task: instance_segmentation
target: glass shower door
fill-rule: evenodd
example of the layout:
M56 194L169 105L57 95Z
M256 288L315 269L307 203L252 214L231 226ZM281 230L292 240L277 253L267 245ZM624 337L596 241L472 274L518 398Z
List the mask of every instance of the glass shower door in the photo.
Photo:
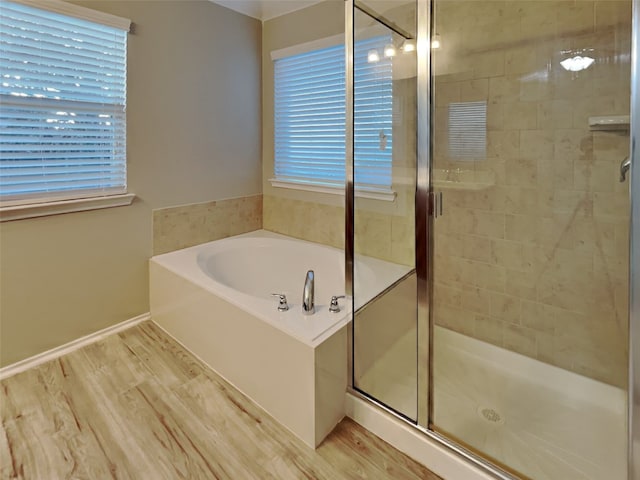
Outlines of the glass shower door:
M415 8L413 3L395 3L391 12L376 12L377 2L365 2L355 9L354 64L354 160L355 195L353 216L354 260L353 383L356 389L406 417L417 420L417 351L414 207L416 150L416 125L415 42L409 30ZM409 23L408 27L402 28L401 23Z
M432 52L433 117L432 190L443 198L443 215L433 219L433 396L432 428L511 471L536 479L626 479L626 414L628 341L629 185L620 179L620 164L629 154L631 1L536 1L516 2L435 0Z

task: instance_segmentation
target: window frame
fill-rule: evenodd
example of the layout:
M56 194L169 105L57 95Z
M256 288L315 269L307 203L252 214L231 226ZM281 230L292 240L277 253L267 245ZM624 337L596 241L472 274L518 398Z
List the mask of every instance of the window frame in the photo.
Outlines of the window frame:
M273 124L274 129L273 136L274 143L273 158L273 177L268 180L273 187L290 189L337 195L344 195L344 183L326 181L325 179L311 180L287 177L279 177L275 174L277 167L276 136L277 128L276 107L276 81L275 62L280 59L318 51L332 47L344 46L344 35L341 34L295 45L271 52L271 58L274 69L272 94L274 111ZM391 146L388 165L389 171L389 185L355 185L355 193L358 197L389 201L394 201L397 195L393 188L393 151ZM393 121L389 126L391 136L393 132ZM344 59L344 51L339 58ZM393 103L388 107L393 111Z
M53 192L49 194L39 193L29 197L6 199L0 199L0 222L27 218L128 205L133 202L135 195L127 192L126 153L126 111L124 111L125 131L123 138L125 142L124 149L125 180L122 188L116 188L111 192L84 189L69 190L65 192ZM48 12L98 24L121 30L127 35L131 27L131 20L59 0L10 0L10 3L18 4ZM125 77L125 99L126 95L127 46L125 44L125 63L124 67Z

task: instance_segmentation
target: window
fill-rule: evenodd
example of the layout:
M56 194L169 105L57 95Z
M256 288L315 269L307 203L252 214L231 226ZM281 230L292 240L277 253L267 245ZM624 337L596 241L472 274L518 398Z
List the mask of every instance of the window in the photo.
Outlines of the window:
M129 21L62 2L44 2L42 9L3 0L0 11L0 196L4 206L11 205L112 195L126 193L126 50Z
M280 181L328 186L343 186L345 175L345 85L344 46L339 45L281 58L275 60L275 177ZM380 55L376 61L368 61L368 53L374 50L382 52L385 45L391 43L391 36L378 36L356 42L354 53L354 101L355 107L354 128L355 188L374 190L389 190L391 186L392 148L392 61Z
M449 103L448 120L449 139L448 143L449 157L459 161L472 161L484 159L486 155L486 115L487 105L485 101L477 102Z

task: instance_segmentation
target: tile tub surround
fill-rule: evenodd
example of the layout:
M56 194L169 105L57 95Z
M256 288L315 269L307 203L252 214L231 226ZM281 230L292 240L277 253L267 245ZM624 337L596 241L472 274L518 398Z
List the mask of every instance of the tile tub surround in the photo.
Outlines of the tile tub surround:
M409 204L414 200L408 195L410 188L403 188L405 194L399 195L394 203L367 199L359 199L355 223L355 233L356 253L402 265L412 266L415 262L414 245L414 226L413 209ZM320 201L312 201L273 195L264 195L264 210L263 228L270 231L297 238L339 248L344 248L344 207L324 203ZM314 194L309 193L308 198L314 198ZM406 215L407 210L412 215Z
M208 202L183 205L153 210L153 254L157 255L203 243L257 230L262 228L262 195L249 196Z
M589 131L588 116L628 114L630 67L626 55L630 50L630 2L606 1L460 2L437 2L437 30L443 39L443 47L434 53L435 85L435 168L453 171L457 168L491 173L495 185L483 190L444 189L444 215L435 221L435 266L434 307L436 323L469 336L617 386L626 385L628 301L628 183L618 182L620 161L628 154L629 137L626 131ZM487 101L487 133L486 158L473 162L455 161L449 156L447 130L449 103ZM588 46L594 49L595 64L584 72L570 73L560 67L561 51Z

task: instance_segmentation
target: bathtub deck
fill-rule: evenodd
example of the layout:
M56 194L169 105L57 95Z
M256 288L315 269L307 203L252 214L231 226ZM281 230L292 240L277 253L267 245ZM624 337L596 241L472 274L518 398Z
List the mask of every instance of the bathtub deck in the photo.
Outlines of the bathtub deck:
M310 449L239 392L203 365L149 321L138 326L1 382L0 478L101 478L162 479L187 478L253 479L329 479L356 478L437 480L437 476L348 419L344 420L316 451Z

